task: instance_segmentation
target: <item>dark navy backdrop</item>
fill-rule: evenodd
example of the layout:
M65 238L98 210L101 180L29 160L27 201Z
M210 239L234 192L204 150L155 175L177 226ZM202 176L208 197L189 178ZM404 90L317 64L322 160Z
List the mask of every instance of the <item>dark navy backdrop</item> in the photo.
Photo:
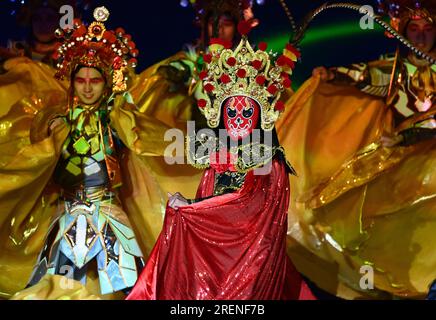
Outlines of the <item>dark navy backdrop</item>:
M133 0L102 0L93 2L93 6L105 5L112 13L108 24L110 28L121 26L131 33L141 52L140 56L139 71L154 63L171 55L180 50L184 43L192 41L199 34L193 24L194 15L191 9L181 7L178 0L141 1ZM320 65L337 65L374 59L383 52L395 50L395 42L385 38L382 31L378 27L374 30L360 30L358 26L360 15L340 8L323 14L313 23L313 27L308 35L309 41L303 42L301 49L303 54L302 62L296 69L294 80L297 85L309 76L313 67ZM265 4L261 6L256 5L254 9L255 14L261 21L260 26L253 32L252 37L257 40L287 39L290 28L287 18L280 5L278 0L265 0ZM0 45L5 45L7 38L19 38L24 36L26 31L15 26L14 17L10 15L10 0L0 0ZM310 10L325 2L317 0L288 0L287 2L297 19L302 19ZM375 0L351 1L358 4L375 4Z

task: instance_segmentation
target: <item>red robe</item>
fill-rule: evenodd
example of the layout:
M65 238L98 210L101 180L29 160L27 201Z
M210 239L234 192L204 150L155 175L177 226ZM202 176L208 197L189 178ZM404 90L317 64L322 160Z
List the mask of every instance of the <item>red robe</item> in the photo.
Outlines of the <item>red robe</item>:
M236 300L313 299L313 296L286 254L287 211L289 200L289 179L285 163L274 159L271 173L267 175L254 175L252 170L247 174L242 188L234 192L212 197L206 200L176 209L167 207L163 229L140 277L127 299L132 300L148 299L169 300L198 300L205 299ZM204 172L197 194L197 199L213 196L215 169L209 169Z

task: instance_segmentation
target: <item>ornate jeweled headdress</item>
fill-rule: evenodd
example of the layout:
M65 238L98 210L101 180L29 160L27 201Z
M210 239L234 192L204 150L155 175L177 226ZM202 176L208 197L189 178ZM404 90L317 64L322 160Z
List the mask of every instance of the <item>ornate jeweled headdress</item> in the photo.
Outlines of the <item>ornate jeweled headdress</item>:
M425 19L433 23L435 22L435 9L436 1L432 0L377 0L379 7L379 13L384 14L389 16L391 25L396 31L402 34L404 33L405 28L410 20Z
M207 120L208 126L212 128L217 128L220 122L222 104L228 98L235 96L246 96L254 100L261 106L261 129L268 131L272 130L281 112L284 108L284 103L280 101L281 93L291 85L290 75L300 55L295 48L288 44L281 56L275 59L266 52L267 43L260 43L256 52L249 42L246 35L251 27L241 22L237 28L242 35L242 39L235 50L225 49L217 44L210 46L210 53L204 55L205 69L200 73L205 93L198 101L198 106Z
M61 41L60 45L53 57L57 62L57 70L56 77L60 79L70 76L77 66L82 65L82 66L99 68L104 72L107 79L112 82L111 84L113 92L121 92L127 90L127 78L125 74L129 67L135 68L137 64L136 58L139 53L134 42L131 40L131 36L125 33L123 29L119 28L115 31L107 30L104 23L109 18L109 11L104 7L99 7L94 10L94 15L95 21L87 27L79 20L75 20L73 29L57 29L56 34Z

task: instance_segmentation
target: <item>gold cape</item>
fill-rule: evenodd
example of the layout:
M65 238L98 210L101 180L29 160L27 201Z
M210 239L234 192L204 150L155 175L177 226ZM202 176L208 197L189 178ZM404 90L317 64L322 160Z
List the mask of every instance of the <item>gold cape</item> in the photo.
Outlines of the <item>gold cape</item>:
M133 76L132 87L129 91L132 95L135 102L140 112L152 118L159 120L171 128L180 129L179 133L186 135L187 129L187 121L192 120L192 111L196 105L195 100L187 88L180 88L174 91L171 90L171 85L157 69L161 66L166 65L171 62L188 58L185 52L181 51L170 57L151 66L138 75ZM184 164L169 165L160 157L147 158L147 164L162 189L165 193L165 198L167 192L171 193L182 192L185 197L189 199L195 198L197 188L203 172L187 164L185 159Z
M57 194L51 186L50 179L59 156L60 149L68 133L66 126L60 127L48 137L46 121L35 120L37 114L39 119L47 120L51 114L58 112L54 106L66 105L67 86L53 78L54 70L47 66L24 58L8 60L9 72L0 76L0 96L5 98L0 108L0 164L0 230L0 297L8 298L24 288L44 242L44 238L56 209L57 201ZM124 181L120 193L124 208L134 229L140 246L146 257L150 252L161 229L168 192L184 190L188 196L194 195L198 182L192 179L202 173L188 166L172 166L165 163L164 153L169 143L164 141L164 134L170 127L155 118L154 114L126 107L119 98L111 114L111 123L128 149L121 164ZM136 92L141 92L141 86L147 87L149 76L155 82L154 99L142 100L141 110L152 110L152 104L162 101L173 101L166 90L166 84L154 75L153 67L133 79ZM63 295L58 292L59 286L54 284L51 277L47 276L43 282L48 286L51 282L52 296L42 284L26 290L16 296L23 299L35 297L55 299ZM98 286L92 280L86 288L92 296L98 296ZM178 103L173 103L174 113L168 112L160 118L178 116ZM74 295L82 298L87 295Z
M294 166L299 176L291 180L291 191L292 199L289 214L289 253L299 269L323 289L346 299L390 299L393 295L403 297L424 298L430 284L436 277L436 253L432 248L433 221L436 208L436 143L433 139L408 147L385 148L376 143L384 132L392 132L392 116L382 100L360 93L356 88L320 83L319 78L310 78L290 100L290 115L281 119L278 128L281 141L287 151L287 157ZM361 280L368 270L365 266L371 266L374 271L374 290L361 288ZM289 128L285 134L284 127Z

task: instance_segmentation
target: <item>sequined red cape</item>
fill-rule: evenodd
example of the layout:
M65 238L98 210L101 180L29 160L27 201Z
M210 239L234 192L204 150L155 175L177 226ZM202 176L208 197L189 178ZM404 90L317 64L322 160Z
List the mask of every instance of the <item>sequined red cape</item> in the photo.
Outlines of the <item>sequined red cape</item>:
M252 170L247 174L243 187L235 192L213 197L191 205L177 209L167 208L163 229L144 269L137 283L127 299L192 300L207 299L240 300L313 299L313 296L286 254L285 240L287 227L287 211L289 200L289 179L285 164L279 160L273 160L271 173L267 175L254 175ZM213 169L207 169L204 174L197 193L197 198L206 198L213 194L215 173Z

